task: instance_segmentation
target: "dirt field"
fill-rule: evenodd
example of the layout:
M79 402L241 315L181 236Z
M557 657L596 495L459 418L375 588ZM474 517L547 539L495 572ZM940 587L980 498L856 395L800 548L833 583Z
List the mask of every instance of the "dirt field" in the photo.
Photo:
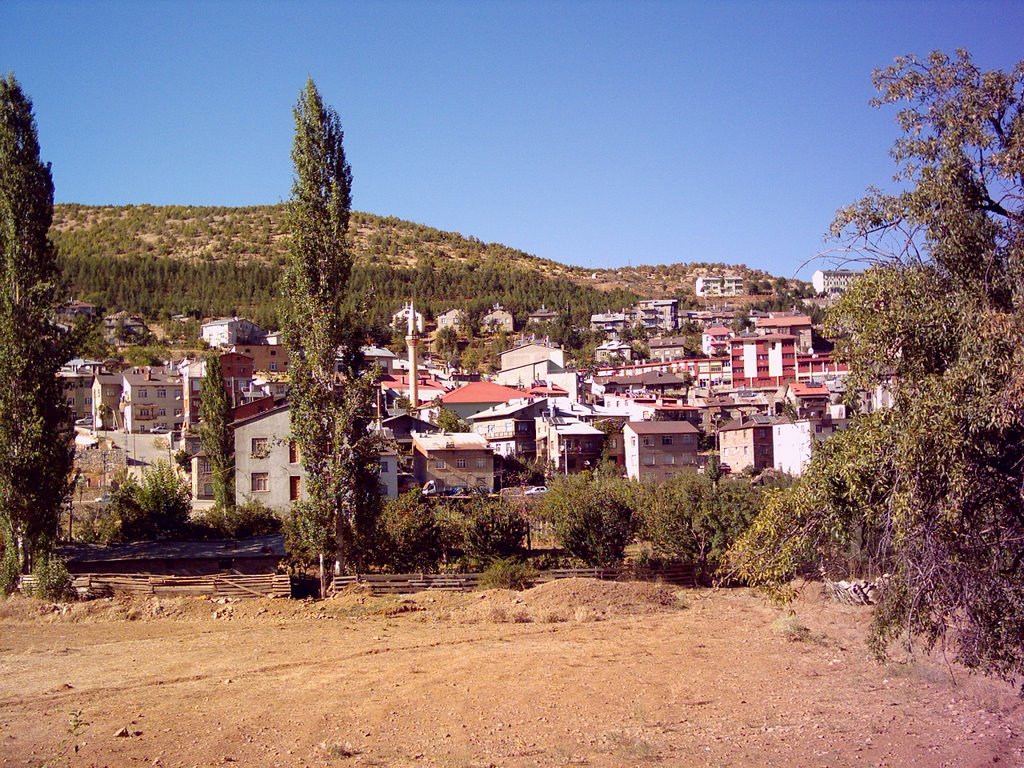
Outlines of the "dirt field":
M199 599L149 601L101 600L59 611L23 598L0 602L0 764L11 766L273 766L883 766L1024 766L1024 706L1010 687L957 673L955 685L939 660L878 666L864 651L865 610L825 604L811 588L790 617L745 591L676 593L664 588L570 580L522 593L423 594L410 598L374 598L354 593L321 603L260 600L221 604Z

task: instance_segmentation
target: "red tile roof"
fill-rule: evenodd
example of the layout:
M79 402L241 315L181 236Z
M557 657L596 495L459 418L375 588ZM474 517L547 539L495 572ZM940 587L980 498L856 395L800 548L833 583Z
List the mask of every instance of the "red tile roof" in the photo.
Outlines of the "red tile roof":
M526 396L524 391L489 382L480 381L471 383L447 393L442 398L443 403L499 403Z

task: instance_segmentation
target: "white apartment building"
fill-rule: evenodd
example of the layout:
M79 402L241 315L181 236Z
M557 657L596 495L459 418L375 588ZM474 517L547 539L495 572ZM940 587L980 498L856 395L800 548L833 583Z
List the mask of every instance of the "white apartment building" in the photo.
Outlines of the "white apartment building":
M695 292L697 296L738 296L744 294L744 280L741 276L733 275L722 275L716 276L698 277L695 282Z
M817 293L824 296L839 295L845 292L854 280L862 274L858 271L838 269L836 270L816 270L812 276L812 285Z

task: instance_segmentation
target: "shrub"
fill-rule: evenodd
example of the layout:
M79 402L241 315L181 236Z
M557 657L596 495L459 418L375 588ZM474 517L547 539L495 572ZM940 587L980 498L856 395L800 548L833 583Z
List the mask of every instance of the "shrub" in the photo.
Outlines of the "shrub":
M464 546L466 554L479 562L486 563L496 559L507 558L522 551L523 543L528 531L528 522L520 511L512 508L505 499L481 500L468 506L464 526L465 535Z
M72 585L72 578L63 560L52 556L37 567L33 572L35 580L33 591L34 596L44 599L56 601L73 599L75 595Z
M228 509L214 507L206 511L194 522L202 534L215 537L232 538L246 538L280 533L282 526L281 518L271 509L258 500L248 499L244 503Z
M483 573L480 582L480 587L486 589L503 589L522 590L530 588L538 573L524 563L512 558L504 558L493 561Z
M621 563L625 548L632 536L632 492L627 481L586 473L556 478L541 505L541 514L552 521L561 544L571 555L594 567L609 567Z

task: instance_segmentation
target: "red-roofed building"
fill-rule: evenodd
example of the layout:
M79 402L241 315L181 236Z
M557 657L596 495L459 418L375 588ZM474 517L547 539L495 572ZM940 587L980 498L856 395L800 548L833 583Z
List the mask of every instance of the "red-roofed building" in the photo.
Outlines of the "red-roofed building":
M828 387L822 383L814 382L795 382L788 386L786 396L787 400L792 403L801 419L819 419L827 414L830 401L830 393Z
M442 396L442 403L444 407L454 412L462 419L467 419L471 416L497 405L528 396L525 391L490 382L478 381L448 392Z

